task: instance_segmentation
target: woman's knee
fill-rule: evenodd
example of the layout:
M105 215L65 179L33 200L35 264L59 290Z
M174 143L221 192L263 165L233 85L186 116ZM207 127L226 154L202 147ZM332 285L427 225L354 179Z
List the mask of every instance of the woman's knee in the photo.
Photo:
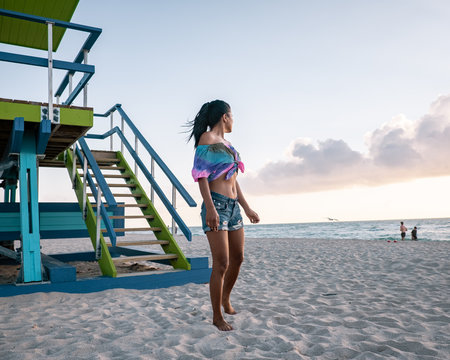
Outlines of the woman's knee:
M239 264L239 265L243 263L244 259L244 254L243 252L239 252L241 253L233 254L230 258L230 262L233 262L235 264Z
M226 270L227 271L229 264L228 258L224 257L225 258L214 259L213 262L213 270L217 271L221 274L225 274Z

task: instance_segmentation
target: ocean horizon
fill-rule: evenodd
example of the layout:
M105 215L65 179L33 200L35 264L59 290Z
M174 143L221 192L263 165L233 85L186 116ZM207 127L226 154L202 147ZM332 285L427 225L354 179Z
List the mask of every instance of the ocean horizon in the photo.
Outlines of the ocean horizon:
M348 221L334 221L318 222L298 223L264 224L246 224L245 229L246 237L251 238L291 238L314 239L349 239L372 240L400 240L400 221L403 221L408 230L406 236L406 240L411 240L411 230L416 226L418 230L418 241L450 241L450 218L426 218L428 219L378 220ZM198 236L204 234L200 226L190 227L192 234Z

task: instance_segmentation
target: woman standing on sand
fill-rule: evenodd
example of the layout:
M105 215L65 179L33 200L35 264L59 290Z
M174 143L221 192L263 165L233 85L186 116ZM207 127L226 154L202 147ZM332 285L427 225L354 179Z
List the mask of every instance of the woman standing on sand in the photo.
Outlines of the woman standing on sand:
M203 105L193 121L189 124L192 128L189 140L194 137L196 149L192 173L194 180L198 182L203 202L201 209L202 227L208 239L213 261L210 282L210 294L213 312L213 323L219 330L228 331L234 328L224 319L221 307L223 306L225 312L232 315L236 313L230 302L230 294L238 276L244 256L244 233L242 217L238 203L242 206L245 213L252 223L259 223L259 216L248 205L236 179L238 170L244 171L244 165L241 161L239 154L224 137L225 133L231 133L233 125L233 118L230 107L225 101L215 100Z

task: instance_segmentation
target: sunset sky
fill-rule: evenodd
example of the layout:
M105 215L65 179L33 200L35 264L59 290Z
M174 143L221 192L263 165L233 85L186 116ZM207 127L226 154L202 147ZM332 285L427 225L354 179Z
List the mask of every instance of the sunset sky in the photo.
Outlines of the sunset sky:
M100 114L119 102L151 144L200 205L201 201L197 185L192 180L193 143L187 143L183 125L193 118L204 102L221 98L231 105L235 123L233 131L228 138L241 154L247 171L238 178L249 203L260 215L262 223L277 223L323 221L330 217L346 220L395 219L449 217L450 188L450 49L448 38L450 31L450 3L446 1L263 1L137 1L129 2L98 0L94 2L81 0L71 22L103 28L103 32L89 55L89 63L95 65L96 73L89 85L89 104ZM47 69L0 63L0 97L41 101L46 101ZM75 201L66 171L41 170L40 201ZM73 60L86 37L68 30L54 59ZM188 225L200 225L199 208L189 209L179 198L177 206ZM47 56L44 51L31 51L0 44L0 50ZM99 133L106 129L110 120L98 119L95 128ZM55 200L55 180L60 184L61 192ZM56 88L65 73L56 73Z

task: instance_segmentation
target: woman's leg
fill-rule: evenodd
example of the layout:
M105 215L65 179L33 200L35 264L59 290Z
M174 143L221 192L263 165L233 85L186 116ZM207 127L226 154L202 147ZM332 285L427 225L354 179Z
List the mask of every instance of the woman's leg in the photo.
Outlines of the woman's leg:
M235 283L238 277L241 265L244 259L244 229L242 228L235 231L229 231L228 234L229 263L229 265L225 275L223 286L222 299L222 304L226 313L231 314L236 314L236 312L231 305L230 300L230 294Z
M213 313L213 323L220 331L228 331L233 329L231 325L225 321L221 310L224 278L229 262L229 255L228 231L217 231L219 232L208 231L206 233L210 246L213 264L212 265L212 271L210 281L210 294Z

